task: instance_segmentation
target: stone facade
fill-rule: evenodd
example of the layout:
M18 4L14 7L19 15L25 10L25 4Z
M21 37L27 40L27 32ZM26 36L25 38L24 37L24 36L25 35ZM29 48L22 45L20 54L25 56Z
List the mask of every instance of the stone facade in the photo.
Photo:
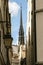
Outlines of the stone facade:
M26 45L20 45L19 57L19 59L20 65L26 65Z
M27 65L34 65L34 50L33 48L34 44L33 46L32 36L32 32L31 34L32 30L32 14L31 16L32 8L32 0L28 0L27 2L28 6L27 15L27 21L26 34L26 59Z
M8 9L8 0L5 1L5 0L0 0L0 63L1 65L11 65L11 57L9 58L10 55L12 56L12 37L11 37L11 21L10 21L10 13L9 13L9 9ZM9 55L9 54L11 54ZM10 52L10 53L9 53Z
M33 6L33 11L34 15L33 13L34 26L34 33L35 43L34 41L35 45L35 63L39 65L42 65L43 63L43 46L42 48L43 44L43 30L42 32L43 25L43 21L42 23L43 17L43 3L42 5L43 0L39 1L41 0L36 1L38 0L34 1L36 0L33 0L33 4L32 2Z
M10 64L15 65L20 65L19 60L18 48L18 45L13 45L12 48L13 48L13 52L12 63Z
M43 30L42 29L43 28L43 22L42 21L43 20L43 5L42 2L43 2L43 0L28 0L28 7L32 7L32 10L30 9L30 11L29 12L27 12L28 14L31 13L29 17L31 21L29 21L29 19L28 19L28 15L27 15L27 20L28 20L27 25L28 28L27 28L27 34L26 35L27 35L27 38L28 40L27 40L27 57L26 58L27 58L27 65L43 65L43 47L42 46L43 46ZM30 27L31 27L30 35L29 35L29 25L28 24L29 24L29 22L31 22ZM30 46L28 46L28 41L29 41L29 43L33 44L31 45L31 47ZM29 6L29 1L32 4ZM29 59L30 57L29 56L31 56L32 58L31 58L31 61L30 61L30 59ZM31 51L28 51L29 50L31 49ZM33 64L29 63L32 62ZM30 52L32 53L30 54ZM30 17L31 16L31 18ZM29 8L28 8L29 9ZM30 41L29 40L30 40ZM32 55L31 55L32 54ZM29 61L29 62L28 62Z

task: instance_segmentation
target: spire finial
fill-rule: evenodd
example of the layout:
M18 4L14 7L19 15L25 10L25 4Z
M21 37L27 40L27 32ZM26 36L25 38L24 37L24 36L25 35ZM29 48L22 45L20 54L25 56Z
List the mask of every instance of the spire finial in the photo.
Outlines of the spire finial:
M20 25L22 28L22 4L20 7Z
M20 6L20 23L19 34L19 40L20 44L24 44L24 32L23 28L22 17L22 6Z

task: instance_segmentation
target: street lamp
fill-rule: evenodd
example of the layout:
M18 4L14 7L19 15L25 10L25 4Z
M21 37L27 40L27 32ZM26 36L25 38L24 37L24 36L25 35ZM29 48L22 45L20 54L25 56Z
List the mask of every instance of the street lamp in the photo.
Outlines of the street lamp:
M7 65L11 64L9 62L9 55L8 54L9 54L8 50L9 52L9 48L11 48L12 44L13 37L12 39L11 35L7 34L8 35L4 35L4 41L7 52L7 53Z
M12 39L11 35L7 34L8 35L4 35L5 45L5 46L10 47L11 47L13 38Z

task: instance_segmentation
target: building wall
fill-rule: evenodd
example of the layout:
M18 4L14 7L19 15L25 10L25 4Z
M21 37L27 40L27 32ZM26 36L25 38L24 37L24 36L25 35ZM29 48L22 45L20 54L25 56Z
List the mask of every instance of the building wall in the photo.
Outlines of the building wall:
M5 5L6 7L6 2L4 0L0 0L0 6L1 10L2 20L4 23L3 22L4 26L4 32L6 35L6 9ZM2 6L2 4L3 4L3 5Z
M43 29L42 31L43 25L43 21L42 23L43 19L43 0L32 0L32 3L31 2L32 6L32 12L31 13L32 17L31 15L32 19L30 17L31 23L32 29L31 27L32 31L30 31L31 35L30 38L31 36L31 41L33 42L32 45L34 46L31 46L32 50L33 49L32 52L33 52L32 55L30 54L32 56L33 55L34 56L33 59L35 60L33 60L36 65L43 65L43 46L42 48L43 44ZM26 65L30 65L28 61L29 59L29 53L30 51L28 51L29 50L30 50L30 47L29 45L28 47L28 40L27 40L27 61L28 64ZM27 27L27 31L28 29L27 33L29 33L28 30L29 32L29 27ZM30 39L29 38L29 35L27 35L27 39ZM29 15L27 18L27 19L29 23L29 18L28 20ZM30 26L28 24L27 22L27 26ZM28 2L31 1L31 0L28 0ZM28 4L29 6L29 3ZM28 9L29 9L29 8L28 7ZM32 48L32 47L33 47L33 48Z
M14 53L18 54L18 45L14 45L12 46L13 50L13 54Z
M20 60L22 57L22 59L26 58L26 46L24 45L20 45L20 53L19 51Z
M19 65L19 57L18 50L18 46L16 45L14 45L12 46L13 50L13 54L12 61L12 65Z
M0 61L0 65L2 65L1 60Z
M19 55L19 65L26 65L26 45L24 44L25 45L21 44L20 46Z
M12 49L9 49L8 53L9 51L9 59L11 65L12 59L13 54Z
M0 47L1 51L1 52L3 56L5 63L6 64L7 63L7 59L6 50L4 42L3 35L2 22L0 25L0 34L1 38L0 43L1 41L0 45L1 43L1 49Z
M1 50L5 63L7 63L7 55L5 46L3 38L3 32L1 30Z
M8 9L8 0L5 1L5 0L0 0L0 21L1 23L0 23L0 31L1 33L0 33L0 36L1 36L1 53L0 54L1 56L0 57L1 58L1 61L4 61L0 63L3 63L3 65L7 64L6 65L9 64L10 65L11 64L11 58L12 58L12 48L11 48L11 45L12 45L12 37L11 37L11 20L10 20L10 13L9 13L9 9ZM11 52L9 51L10 48ZM6 46L6 43L8 46ZM8 51L8 54L7 51ZM7 39L5 40L5 39ZM8 44L8 43L10 43ZM8 35L9 34L9 35ZM7 37L6 36L7 36ZM10 37L10 38L9 38ZM7 40L7 41L6 41ZM10 46L9 45L10 45ZM2 55L1 54L2 54ZM9 59L10 58L10 59Z
M43 19L43 0L39 1L41 0L37 0L35 1L36 13L36 42L37 54L37 62L40 62L38 63L42 62L43 64L43 29L42 31L43 25L43 21L42 23Z
M32 7L32 3L31 5L32 0L28 0L27 3L27 21L26 34L26 57L27 65L31 65L31 61L32 63L31 58L31 52L32 54L31 50L32 52L32 46L30 42L31 40L31 24L32 26L31 21L31 15Z
M6 2L4 0L0 0L1 5L0 3L1 6L2 18L3 21L6 21L6 7L5 6ZM2 6L2 4L3 4L3 5ZM5 15L5 16L4 17L4 15Z

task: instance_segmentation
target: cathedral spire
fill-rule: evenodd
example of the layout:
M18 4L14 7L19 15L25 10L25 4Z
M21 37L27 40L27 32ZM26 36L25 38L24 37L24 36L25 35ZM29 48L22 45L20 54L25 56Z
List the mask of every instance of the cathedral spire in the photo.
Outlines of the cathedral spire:
M22 17L22 6L20 9L20 23L19 34L19 42L20 44L24 44L24 32L23 28Z
M20 29L24 30L23 29L23 25L22 20L22 6L20 9Z

